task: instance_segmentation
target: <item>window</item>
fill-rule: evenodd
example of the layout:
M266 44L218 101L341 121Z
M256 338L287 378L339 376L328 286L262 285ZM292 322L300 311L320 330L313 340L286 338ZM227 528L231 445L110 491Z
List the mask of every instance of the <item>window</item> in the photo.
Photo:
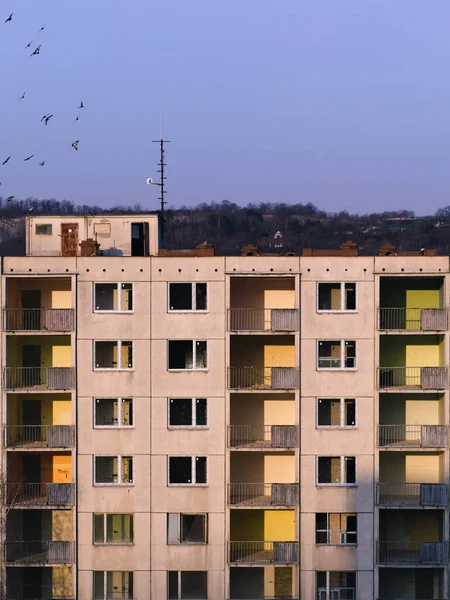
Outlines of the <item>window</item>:
M167 596L168 600L187 600L191 599L200 600L204 600L208 598L207 589L207 571L167 571L167 588L168 592Z
M93 520L94 544L132 544L134 539L133 524L133 514L93 514Z
M316 544L336 545L357 544L357 514L329 513L316 513Z
M128 456L96 456L94 462L95 476L94 478L95 484L112 485L129 485L133 483L133 458Z
M317 571L316 576L317 600L356 600L356 572L352 571L332 571L328 572L322 571Z
M133 345L131 341L95 341L95 369L124 369L128 370L133 368Z
M168 423L169 427L186 428L194 428L207 427L207 398L169 398L168 413Z
M337 457L319 456L317 459L317 481L318 485L356 485L356 458L347 456L343 457Z
M94 398L94 427L133 427L133 400L130 398Z
M341 283L318 283L318 311L340 312L347 311L356 311L356 283Z
M342 340L322 340L318 342L318 346L317 369L356 369L356 341Z
M108 600L112 599L117 600L133 600L133 572L117 571L93 571L93 588L94 586L93 596L94 600Z
M349 398L317 398L317 427L324 427L347 428L356 426L356 400Z
M207 341L179 340L171 340L168 342L169 364L169 369L207 369Z
M168 468L169 472L168 477L168 481L169 485L187 485L191 486L198 485L207 485L207 458L203 456L196 457L184 456L172 456L169 457Z
M169 283L169 311L207 311L207 283Z
M36 235L52 235L52 225L50 224L36 224L35 229L35 231Z
M94 288L95 292L94 307L96 312L133 312L133 285L130 283L95 283Z
M207 544L207 514L167 513L167 543L170 544Z

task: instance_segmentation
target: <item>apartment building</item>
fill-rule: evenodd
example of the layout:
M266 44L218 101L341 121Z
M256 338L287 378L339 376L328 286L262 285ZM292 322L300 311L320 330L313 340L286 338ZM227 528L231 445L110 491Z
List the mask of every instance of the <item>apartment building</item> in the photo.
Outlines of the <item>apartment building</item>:
M448 361L449 257L398 254L391 248L374 257L359 256L351 243L334 252L305 251L303 256L261 256L249 246L240 257L219 257L207 246L172 253L158 249L156 216L89 217L34 217L27 220L27 257L3 257L1 279L2 329L2 520L0 531L7 600L145 600L265 600L269 599L336 600L443 600L449 597L449 446Z

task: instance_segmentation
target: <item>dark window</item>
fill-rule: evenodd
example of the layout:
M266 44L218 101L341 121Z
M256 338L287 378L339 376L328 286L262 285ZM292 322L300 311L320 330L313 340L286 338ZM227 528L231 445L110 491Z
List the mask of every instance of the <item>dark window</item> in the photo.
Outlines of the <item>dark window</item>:
M202 600L208 598L207 591L207 571L181 571L181 593L180 600Z
M207 402L206 398L188 399L179 398L181 399L169 399L169 426L176 427L203 427L207 426Z
M129 369L133 368L133 347L131 341L95 341L95 369Z
M199 484L206 484L207 480L207 476L206 457L196 457L196 483Z
M129 427L133 426L133 402L131 398L97 398L95 401L95 427Z
M95 311L108 311L127 312L133 310L133 287L131 283L95 283Z
M356 310L356 283L345 283L345 305L344 310Z
M317 462L317 480L318 484L343 485L356 483L356 461L355 457L337 457L319 456Z
M334 398L330 399L319 398L317 401L317 427L354 427L356 423L355 419L356 415L356 399L342 399Z
M112 599L123 600L133 600L133 572L115 571L93 571L93 596L94 600L108 600Z
M169 283L169 311L203 311L207 310L207 283Z
M357 544L357 514L331 513L316 513L316 544L336 545Z
M179 600L179 593L178 595L179 587L179 571L169 571L167 579L168 579L168 600Z
M36 224L35 231L37 236L38 235L52 235L52 225L50 224Z
M171 456L169 459L169 484L201 485L207 483L207 461L206 457L175 457Z
M167 543L199 544L203 544L207 543L207 515L203 514L167 513Z
M196 293L196 310L207 310L207 283L195 283Z
M330 341L324 340L318 342L318 368L341 368L341 340L336 340Z
M203 369L207 368L207 341L177 340L170 340L168 344L169 361L168 359L169 369Z
M352 571L334 571L328 572L323 571L319 572L316 572L316 596L317 600L332 600L336 599L343 600L354 600L357 598L356 593L356 572Z
M196 402L196 426L207 426L207 398L197 398L195 402Z
M356 283L327 283L318 283L318 301L317 305L319 311L356 311Z
M94 543L103 544L129 544L133 543L133 515L129 514L94 514Z
M345 399L344 412L344 425L347 427L354 427L356 424L356 399Z
M344 475L345 479L344 482L348 484L352 484L356 483L356 464L355 457L344 457L344 466L345 470Z

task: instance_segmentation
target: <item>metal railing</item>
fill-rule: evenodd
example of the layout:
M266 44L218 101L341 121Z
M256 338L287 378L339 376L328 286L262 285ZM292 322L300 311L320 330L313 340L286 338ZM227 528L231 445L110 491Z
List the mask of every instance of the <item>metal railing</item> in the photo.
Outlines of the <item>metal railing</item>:
M9 483L6 487L6 504L10 506L15 506L19 507L23 506L30 507L57 506L70 506L74 505L75 497L75 489L73 483Z
M230 425L228 428L228 447L274 448L289 448L298 447L298 427L295 425Z
M299 596L287 596L283 595L285 596L260 596L256 597L256 596L251 600L299 600ZM240 596L232 596L232 597L227 600L245 600Z
M5 562L19 564L35 564L39 565L44 564L69 564L74 562L74 543L71 541L5 541Z
M36 447L63 448L74 447L74 426L70 425L12 425L4 427L4 442L6 447L23 447L27 446Z
M8 309L4 309L3 317L4 329L7 331L42 331L44 330L62 332L74 330L74 309L42 309L38 308L34 309Z
M440 541L436 542L402 541L381 541L377 543L377 562L380 564L427 564L446 565L449 561L449 542Z
M228 562L233 563L258 564L290 564L297 563L299 559L298 546L298 542L283 542L261 541L233 541L228 543Z
M296 389L299 385L299 371L298 367L251 367L229 367L228 372L228 381L230 389L264 390L271 389L276 389L280 390L287 389Z
M379 308L379 315L378 326L380 330L432 331L443 331L447 329L447 309L411 308Z
M446 507L449 502L448 486L444 484L416 483L378 483L376 499L377 505L386 506L437 506Z
M448 385L448 371L447 367L378 367L378 387L382 388L405 387L418 388L430 390L435 389L445 389Z
M378 425L378 445L381 447L391 446L410 447L446 447L448 444L448 426L442 425Z
M231 505L256 506L286 506L297 505L299 502L299 485L294 483L293 484L285 483L230 483L228 489L228 503Z
M299 331L299 309L267 309L245 308L233 308L228 310L228 326L230 331L274 331L278 332L283 331Z
M4 387L8 389L35 388L39 388L57 390L66 390L74 388L74 367L5 367L3 373Z
M342 587L334 586L330 586L328 593L326 588L318 588L317 593L317 600L356 600L356 588Z

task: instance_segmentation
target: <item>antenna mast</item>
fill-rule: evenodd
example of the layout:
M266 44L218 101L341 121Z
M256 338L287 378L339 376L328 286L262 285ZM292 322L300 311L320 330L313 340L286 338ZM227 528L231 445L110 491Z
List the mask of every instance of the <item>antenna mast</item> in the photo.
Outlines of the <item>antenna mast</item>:
M165 193L167 193L165 189L165 183L164 183L167 178L164 174L164 167L167 165L164 161L164 155L165 151L164 146L165 143L170 143L170 141L162 139L162 133L160 140L153 140L153 143L160 143L160 161L157 165L161 168L156 172L160 173L160 182L154 184L160 186L160 195L159 199L161 202L161 208L160 212L161 216L161 242L164 243L164 238L165 222L164 213L166 201L165 200Z

